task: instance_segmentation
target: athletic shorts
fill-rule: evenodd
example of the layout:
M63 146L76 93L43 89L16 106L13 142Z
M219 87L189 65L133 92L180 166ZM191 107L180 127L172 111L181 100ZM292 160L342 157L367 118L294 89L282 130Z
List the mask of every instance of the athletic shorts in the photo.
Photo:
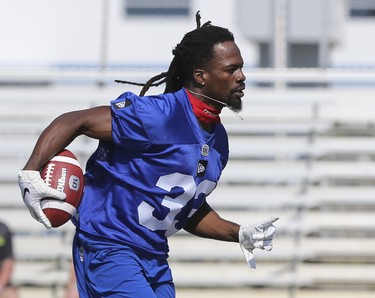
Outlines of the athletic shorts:
M130 248L126 246L114 244L108 245L107 241L99 240L89 235L77 232L74 239L73 246L73 258L77 281L77 285L80 298L118 297L141 298L175 298L175 289L170 268L167 261L167 257L154 257L142 256L136 253Z

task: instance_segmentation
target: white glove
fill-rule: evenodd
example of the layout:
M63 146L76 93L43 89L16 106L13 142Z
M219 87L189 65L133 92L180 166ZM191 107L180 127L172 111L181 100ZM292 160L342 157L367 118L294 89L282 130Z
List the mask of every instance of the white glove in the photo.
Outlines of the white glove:
M40 201L44 198L48 198L47 197L61 200L65 200L66 196L64 192L61 192L48 186L43 180L40 175L39 171L27 170L20 170L18 174L18 182L25 205L27 206L33 218L42 223L49 230L52 226L50 222L42 210Z
M256 268L255 257L254 259L253 251L255 248L259 248L268 251L272 250L273 244L272 245L273 236L277 229L272 224L280 218L271 217L272 218L240 226L239 235L239 240L240 246L247 262L250 268Z

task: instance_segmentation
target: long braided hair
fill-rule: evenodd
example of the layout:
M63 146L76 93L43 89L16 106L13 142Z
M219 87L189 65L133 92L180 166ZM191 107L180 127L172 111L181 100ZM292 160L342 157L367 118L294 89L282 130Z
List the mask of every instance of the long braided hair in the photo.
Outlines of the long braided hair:
M234 41L233 35L228 29L211 25L211 22L209 21L201 25L201 19L199 11L196 14L196 20L197 28L185 34L181 42L171 51L174 56L167 71L159 74L151 78L145 83L140 83L118 80L114 82L143 86L139 96L144 96L151 86L158 86L164 83L167 84L163 93L175 92L181 89L188 82L192 80L193 70L200 67L204 67L208 61L212 59L214 55L214 47L216 44L228 41Z

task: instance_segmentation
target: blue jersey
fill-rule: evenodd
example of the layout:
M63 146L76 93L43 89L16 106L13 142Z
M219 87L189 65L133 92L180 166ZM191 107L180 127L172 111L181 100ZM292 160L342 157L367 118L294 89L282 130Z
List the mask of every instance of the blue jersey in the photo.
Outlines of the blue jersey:
M141 97L129 92L124 93L117 99L111 102L112 120L112 142L101 141L96 151L89 159L86 167L84 196L76 217L73 221L79 230L97 236L106 238L118 244L124 244L142 253L164 255L168 253L167 237L182 229L188 220L202 205L207 195L213 191L228 160L228 140L226 132L222 124L216 124L213 133L208 136L203 133L193 112L185 90L185 88L175 93Z

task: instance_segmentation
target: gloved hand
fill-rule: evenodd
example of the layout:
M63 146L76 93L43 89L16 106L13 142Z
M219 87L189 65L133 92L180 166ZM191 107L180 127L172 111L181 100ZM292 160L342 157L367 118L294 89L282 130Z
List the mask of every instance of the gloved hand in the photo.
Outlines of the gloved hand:
M239 240L240 246L244 254L246 260L250 268L256 268L255 257L254 259L253 251L256 247L267 251L271 250L273 246L272 242L274 233L276 232L276 228L272 224L280 218L271 217L272 218L240 226L239 235Z
M48 186L43 180L40 175L39 171L27 170L20 170L18 174L18 182L25 205L27 206L33 218L40 222L49 230L52 226L50 222L42 210L40 200L47 197L61 200L65 200L66 196L65 193L59 191Z

